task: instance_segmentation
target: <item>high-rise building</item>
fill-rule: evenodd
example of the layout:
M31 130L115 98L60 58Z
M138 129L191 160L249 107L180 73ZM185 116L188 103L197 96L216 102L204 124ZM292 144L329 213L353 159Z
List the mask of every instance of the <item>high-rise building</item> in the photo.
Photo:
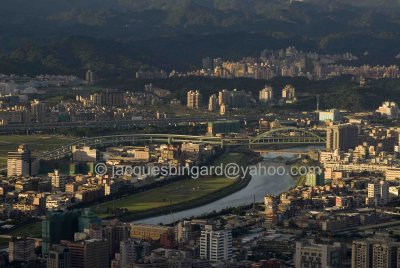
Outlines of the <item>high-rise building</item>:
M200 257L209 260L213 262L224 261L229 261L232 257L232 232L229 230L214 230L213 226L209 225L205 225L205 230L201 231L200 244Z
M102 106L116 107L120 107L124 106L125 102L125 96L123 92L113 91L105 91L107 92L102 92L100 93L101 103Z
M366 201L367 205L377 206L386 205L388 201L389 189L389 188L388 184L386 180L382 180L374 182L368 183L368 195Z
M130 236L130 230L129 225L115 221L113 221L103 227L104 237L106 240L108 244L109 252L109 257L112 258L114 257L115 253L119 253L120 247L120 242L123 241L127 240Z
M221 104L220 107L220 115L225 115L229 110L229 106L224 104Z
M356 125L348 124L341 124L339 125L333 125L328 127L326 133L326 149L330 151L339 150L347 151L349 149L355 148L358 144L358 134L359 130Z
M293 103L297 100L296 97L295 88L291 85L286 85L282 90L282 99L284 103Z
M315 244L308 242L296 242L296 245L294 257L295 267L298 268L319 267L342 268L341 252L342 252L340 244L326 245L328 244Z
M258 66L260 67L255 67L254 70L253 78L256 79L270 80L271 79L275 76L274 73L274 72L270 67L266 66Z
M97 80L96 73L93 71L89 69L86 73L86 83L90 85L93 85L96 81Z
M259 94L259 101L265 103L271 101L273 98L273 91L272 87L266 87L260 91Z
M93 105L100 106L101 104L101 94L97 93L93 93L95 94L90 95L90 100Z
M378 237L369 238L362 240L353 241L352 248L352 268L378 268L399 267L400 263L400 258L397 257L400 256L400 243L394 240L387 237Z
M209 99L208 110L212 112L217 110L218 104L218 99L216 95L214 94L209 97Z
M50 176L51 181L52 191L60 191L64 192L65 190L65 185L67 182L67 177L64 175L60 174L59 170L54 170L54 172L52 173L48 173L49 178Z
M214 66L212 67L217 68L221 68L223 64L223 60L220 58L217 58L213 59L213 64Z
M190 221L181 221L175 225L175 240L179 242L187 242L192 239L192 225Z
M315 170L314 171L310 171L306 174L306 178L305 185L308 186L312 187L316 186L320 186L324 185L324 176L322 172L320 173Z
M78 242L68 242L70 241L63 242L63 245L67 246L69 250L70 260L70 268L100 268L109 267L110 263L108 243L106 240L100 239L92 239Z
M251 94L243 90L239 90L235 89L231 91L229 91L225 89L224 89L218 93L218 103L220 107L223 105L228 106L232 108L240 108L248 106L251 102L252 98Z
M200 109L201 105L202 96L200 92L201 91L195 90L189 90L187 94L187 107L193 109Z
M9 243L8 252L9 250L9 261L11 262L15 261L28 262L35 259L36 258L34 250L35 248L35 242L33 239L29 239L23 238L22 239L12 238L10 242Z
M268 226L272 226L276 224L277 220L276 209L276 205L273 196L268 195L264 197L265 216L265 221Z
M323 74L323 67L324 67L321 63L317 62L315 62L314 65L314 72L315 78L319 79L322 78Z
M46 103L43 102L36 99L31 102L31 120L33 120L35 122L44 122L47 117L46 114L47 107Z
M246 63L235 63L234 65L233 72L235 77L246 77L248 74L248 67Z
M30 176L38 174L38 162L31 157L31 152L26 145L20 145L16 152L8 152L7 163L7 176Z
M229 105L230 103L230 92L228 90L224 89L218 93L218 103L221 107L222 104Z
M209 57L205 57L207 58L203 58L202 61L202 68L206 70L213 69L213 60Z
M78 219L80 215L80 211L70 211L68 212L55 212L49 213L46 217L46 219L42 221L42 254L48 255L51 245L60 243L61 240L74 240L74 233L78 231Z
M369 268L373 268L372 263L373 259L372 258L372 249L373 241L369 239L365 240L353 241L352 246L352 267L356 268L357 267Z
M49 251L47 258L47 268L69 268L69 250L67 247L60 245L53 245Z
M121 241L120 244L120 263L121 267L125 267L131 264L136 262L140 259L150 254L150 243L139 240L127 239L129 240Z
M248 106L251 102L251 98L252 100L251 94L243 90L239 90L235 89L234 90L230 92L230 101L229 106L232 108L242 108Z
M320 122L324 122L328 120L332 122L338 122L342 120L342 118L339 110L337 109L332 109L328 111L320 111L319 114L319 120Z

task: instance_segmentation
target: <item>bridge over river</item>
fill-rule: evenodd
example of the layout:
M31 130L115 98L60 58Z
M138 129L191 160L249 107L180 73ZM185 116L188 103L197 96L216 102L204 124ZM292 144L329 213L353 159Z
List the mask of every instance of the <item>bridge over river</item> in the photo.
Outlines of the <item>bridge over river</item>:
M51 160L60 159L72 153L72 146L88 146L95 147L114 146L126 144L155 143L166 143L170 144L187 142L198 143L202 143L222 146L220 147L244 146L255 150L270 145L291 145L295 146L302 145L324 145L326 141L325 138L309 130L291 127L273 129L257 136L239 137L226 137L204 136L169 134L132 134L116 135L93 137L82 139L76 141L62 146L54 150L43 153L37 156L38 159Z

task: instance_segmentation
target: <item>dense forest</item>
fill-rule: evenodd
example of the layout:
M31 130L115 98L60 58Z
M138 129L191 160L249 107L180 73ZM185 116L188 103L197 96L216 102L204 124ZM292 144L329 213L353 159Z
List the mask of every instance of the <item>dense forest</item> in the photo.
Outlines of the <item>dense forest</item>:
M276 49L294 45L299 49L306 51L317 51L323 53L335 53L352 52L360 58L358 64L397 64L399 60L395 57L400 53L400 8L397 0L370 1L316 0L303 1L257 0L48 0L3 0L0 12L0 72L5 73L31 74L44 73L69 73L82 75L87 68L93 68L110 77L130 77L139 67L148 66L170 70L186 70L200 65L200 59L207 56L231 59L238 59L245 56L258 56L261 50L267 48Z

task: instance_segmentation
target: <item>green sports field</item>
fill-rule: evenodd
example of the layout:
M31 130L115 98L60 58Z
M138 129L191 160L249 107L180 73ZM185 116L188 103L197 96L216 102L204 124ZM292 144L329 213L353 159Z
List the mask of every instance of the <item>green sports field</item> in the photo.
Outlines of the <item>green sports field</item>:
M122 198L117 200L106 202L94 208L98 215L104 217L111 216L107 214L107 208L127 208L131 212L139 212L172 205L183 203L203 197L204 197L224 188L234 183L234 180L225 178L204 178L196 180L192 179L187 179L147 191Z

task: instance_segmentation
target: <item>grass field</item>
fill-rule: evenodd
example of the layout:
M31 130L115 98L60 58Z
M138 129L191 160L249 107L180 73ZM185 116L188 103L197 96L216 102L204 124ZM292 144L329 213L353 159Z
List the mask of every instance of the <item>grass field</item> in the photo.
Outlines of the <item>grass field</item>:
M223 178L203 178L197 180L191 179L187 179L169 184L162 187L156 188L142 193L136 194L116 200L103 203L94 209L100 217L111 216L106 213L108 207L127 208L131 212L137 212L144 211L176 204L183 203L203 197L222 189L234 183L234 180Z
M37 154L40 152L48 151L49 150L54 149L68 143L72 142L78 138L53 135L34 135L30 136L18 135L14 135L10 136L0 136L0 165L6 164L7 156L8 151L15 151L20 144L27 144L31 150L33 154Z
M6 234L13 236L22 237L26 236L29 237L37 238L41 237L42 231L41 222L33 222L31 223L25 224L17 228L11 232Z

